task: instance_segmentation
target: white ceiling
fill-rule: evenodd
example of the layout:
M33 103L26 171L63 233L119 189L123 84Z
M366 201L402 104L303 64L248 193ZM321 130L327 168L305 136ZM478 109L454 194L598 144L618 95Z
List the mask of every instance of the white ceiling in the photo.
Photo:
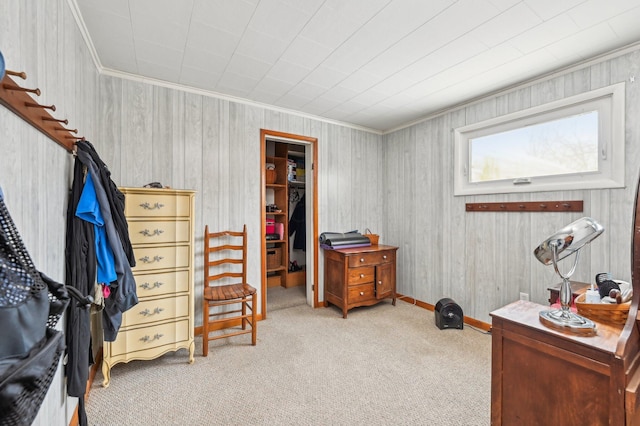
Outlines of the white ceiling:
M640 0L189 0L70 0L77 12L100 71L130 78L142 78L228 98L262 104L379 131L388 131L465 101L556 70L640 40Z

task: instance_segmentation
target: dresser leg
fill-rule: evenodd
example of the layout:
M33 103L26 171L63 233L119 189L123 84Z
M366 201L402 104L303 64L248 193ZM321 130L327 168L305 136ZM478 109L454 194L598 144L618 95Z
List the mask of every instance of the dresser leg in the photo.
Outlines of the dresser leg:
M103 382L102 385L105 388L109 386L110 382L110 367L107 362L103 360L102 365Z
M192 341L189 347L189 359L188 363L191 364L195 363L194 362L194 359L195 343L196 342Z

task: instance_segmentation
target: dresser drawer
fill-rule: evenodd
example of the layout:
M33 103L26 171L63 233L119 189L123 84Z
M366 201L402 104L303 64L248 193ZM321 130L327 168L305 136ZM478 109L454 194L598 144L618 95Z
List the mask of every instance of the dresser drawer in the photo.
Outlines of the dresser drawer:
M150 349L169 344L173 345L177 342L185 341L189 339L189 319L179 321L128 330L121 330L118 334L116 341L110 343L111 349L110 353L112 357L124 354L131 354L132 352Z
M189 195L184 195L164 194L160 192L154 193L127 193L125 201L125 214L128 218L133 217L164 217L173 216L188 217L190 214L190 199Z
M368 300L375 299L375 294L374 287L373 283L361 285L348 287L348 303L350 304L357 303Z
M135 279L137 286L137 294L139 298L164 295L172 295L175 293L188 292L190 284L189 275L189 271L171 271L173 272L142 274L139 273L135 275Z
M186 267L190 265L190 246L167 246L165 247L149 247L145 248L139 247L134 247L134 253L136 261L136 266L131 270L134 272L157 269Z
M164 243L174 242L178 243L183 242L188 242L190 239L190 223L188 220L170 221L163 221L129 221L128 225L131 243L134 244L141 244Z
M124 313L123 312L122 327L161 321L187 316L189 313L189 305L188 297L186 295L178 297L163 298L141 301L135 306Z
M358 268L350 268L348 271L348 285L355 285L373 282L375 277L375 267L362 267Z
M394 258L394 251L384 251L382 252L361 253L356 255L348 256L349 267L352 268L363 266L373 266L378 265L383 263L392 262Z

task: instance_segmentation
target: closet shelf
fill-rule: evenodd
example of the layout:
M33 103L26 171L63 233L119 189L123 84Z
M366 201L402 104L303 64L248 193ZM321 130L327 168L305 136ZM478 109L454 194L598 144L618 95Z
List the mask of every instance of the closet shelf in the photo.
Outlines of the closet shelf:
M6 70L6 74L0 82L0 103L68 151L73 153L75 141L84 139L84 137L76 137L77 129L69 129L62 126L68 124L68 120L55 118L46 110L55 111L55 105L42 105L34 101L34 99L30 94L40 95L40 88L30 89L22 87L15 82L10 76L11 75L26 79L26 73Z

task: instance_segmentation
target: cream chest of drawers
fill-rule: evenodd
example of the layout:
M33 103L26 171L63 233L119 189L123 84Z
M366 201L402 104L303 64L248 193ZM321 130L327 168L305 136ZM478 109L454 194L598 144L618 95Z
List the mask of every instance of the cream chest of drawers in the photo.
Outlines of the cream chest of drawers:
M184 348L189 350L188 362L192 363L194 359L194 206L195 192L186 190L131 188L119 188L125 195L125 214L127 218L130 239L134 250L136 265L132 270L135 278L139 303L123 314L121 327L115 342L104 342L102 370L104 378L103 386L108 386L110 381L110 369L116 364L133 360L150 360L168 352Z

